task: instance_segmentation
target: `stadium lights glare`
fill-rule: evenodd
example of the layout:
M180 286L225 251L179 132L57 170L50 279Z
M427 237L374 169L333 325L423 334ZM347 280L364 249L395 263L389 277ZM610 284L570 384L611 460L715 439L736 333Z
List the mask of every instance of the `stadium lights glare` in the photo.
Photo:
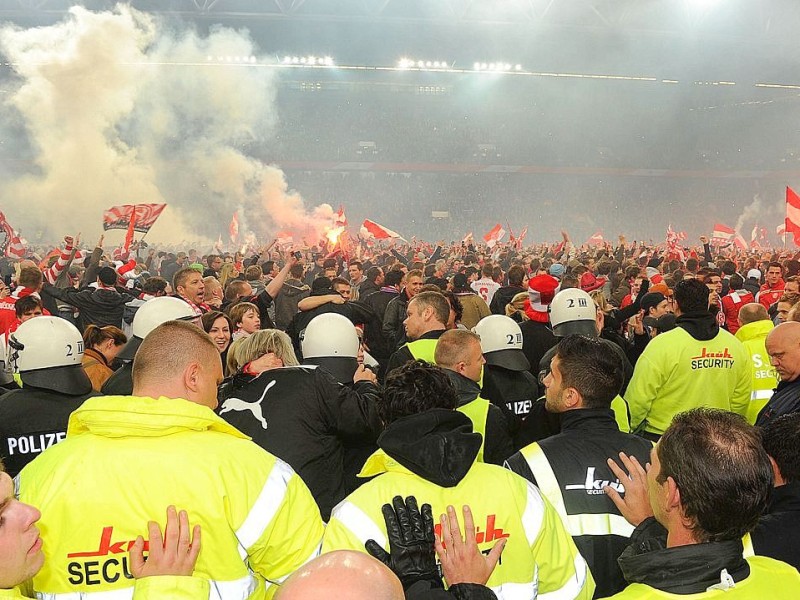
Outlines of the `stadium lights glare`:
M476 62L473 65L473 70L476 71L503 72L517 71L518 72L522 71L522 65L520 64L513 65L509 63L501 62L484 63Z
M299 56L293 56L285 55L282 60L283 65L323 66L329 67L334 66L334 59L329 56L321 57L317 57L313 55L301 57Z
M403 57L398 62L396 68L403 70L407 69L430 70L452 70L448 63L444 61L417 60L405 57Z

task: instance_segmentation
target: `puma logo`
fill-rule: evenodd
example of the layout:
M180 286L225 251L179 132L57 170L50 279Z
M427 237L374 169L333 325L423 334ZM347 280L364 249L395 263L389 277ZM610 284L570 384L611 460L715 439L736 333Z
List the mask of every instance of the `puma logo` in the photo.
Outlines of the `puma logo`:
M223 404L220 414L231 411L250 411L255 419L259 421L264 429L267 430L268 426L266 421L263 416L261 404L270 388L276 384L276 380L272 380L265 388L259 400L255 402L249 402L233 397L227 399Z

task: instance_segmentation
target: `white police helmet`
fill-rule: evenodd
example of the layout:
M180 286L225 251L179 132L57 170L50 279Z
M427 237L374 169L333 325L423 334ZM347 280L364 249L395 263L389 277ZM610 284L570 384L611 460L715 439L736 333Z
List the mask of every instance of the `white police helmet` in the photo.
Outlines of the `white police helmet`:
M78 329L68 321L59 317L49 316L42 316L33 318L21 324L9 337L10 359L15 372L19 373L23 385L46 389L72 395L88 394L92 389L92 385L82 366L82 360L84 352L84 341Z
M301 341L301 348L304 364L316 364L326 368L340 383L351 383L358 365L357 358L360 344L355 325L346 317L337 313L324 313L313 318L304 330Z
M132 323L132 336L125 346L118 354L118 358L122 360L133 360L138 349L144 339L150 332L163 323L174 320L191 320L197 317L190 305L185 301L174 297L164 296L151 299L138 308Z
M523 337L519 325L509 317L501 315L490 315L482 319L472 330L480 336L481 348L487 364L501 367L515 371L524 371L529 370L530 364L523 352Z
M579 334L594 338L598 337L596 325L596 306L594 301L588 293L578 288L568 288L557 293L549 307L549 316L554 335L561 337L573 334Z

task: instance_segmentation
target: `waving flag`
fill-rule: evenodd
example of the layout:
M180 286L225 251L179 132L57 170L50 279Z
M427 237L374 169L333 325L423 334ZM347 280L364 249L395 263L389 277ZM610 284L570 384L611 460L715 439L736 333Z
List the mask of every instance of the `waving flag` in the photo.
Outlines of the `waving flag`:
M711 240L716 243L723 244L732 241L736 233L735 230L723 224L716 223L714 226L712 233Z
M239 231L238 212L236 211L232 214L232 219L229 225L229 235L232 243L236 243L238 237Z
M680 246L679 242L687 238L686 232L675 232L672 228L670 223L667 230L666 239L666 245L670 256L673 256L679 260L684 261L685 259L685 254L682 247Z
M346 216L344 210L343 205L340 205L338 211L334 214L333 218L334 222L334 228L342 227L346 227L348 224Z
M397 238L402 239L399 234L381 225L369 220L364 220L362 227L364 229L376 239L384 239Z
M603 236L599 231L593 235L587 240L586 244L592 246L601 246L604 244L604 240Z
M785 232L793 235L794 244L800 247L800 198L794 190L787 186L786 191L786 207Z
M135 221L134 230L138 232L146 234L156 221L167 205L165 204L137 204L135 205L124 205L114 206L104 212L103 219L103 226L104 230L115 229L128 229L133 215Z
M8 222L2 212L0 212L0 254L10 258L20 258L24 257L26 250L24 244L17 234Z
M494 247L498 242L502 240L506 233L506 230L502 228L501 224L497 223L495 227L486 234L483 237L487 244L490 248Z

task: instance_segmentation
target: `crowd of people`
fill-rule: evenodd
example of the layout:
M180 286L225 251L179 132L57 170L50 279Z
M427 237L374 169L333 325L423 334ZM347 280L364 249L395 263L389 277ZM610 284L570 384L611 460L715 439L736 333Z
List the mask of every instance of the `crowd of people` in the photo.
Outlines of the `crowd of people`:
M498 600L618 598L800 598L800 252L750 251L710 244L654 246L628 242L622 235L615 245L576 246L565 231L557 244L422 242L291 248L272 243L249 253L163 249L136 243L129 249L84 248L70 235L58 248L31 248L21 260L0 259L0 385L0 598L249 598L310 599L336 593L348 598Z

